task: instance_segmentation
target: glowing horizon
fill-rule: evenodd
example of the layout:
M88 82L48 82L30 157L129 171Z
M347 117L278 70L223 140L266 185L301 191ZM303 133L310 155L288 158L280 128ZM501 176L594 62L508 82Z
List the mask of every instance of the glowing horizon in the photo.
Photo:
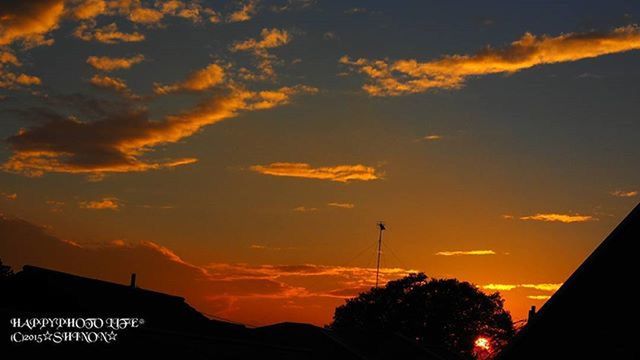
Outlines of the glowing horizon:
M334 307L374 284L378 220L388 224L382 247L383 282L417 271L436 278L455 278L472 283L487 293L500 292L515 320L524 319L531 305L542 306L638 200L640 172L628 165L640 156L636 85L640 72L636 65L640 52L639 7L619 1L585 7L576 1L550 11L542 4L466 4L321 2L302 0L222 1L10 0L0 3L0 137L0 259L10 265L33 264L120 283L136 270L141 287L182 295L200 311L253 325L296 320L322 325L330 322Z

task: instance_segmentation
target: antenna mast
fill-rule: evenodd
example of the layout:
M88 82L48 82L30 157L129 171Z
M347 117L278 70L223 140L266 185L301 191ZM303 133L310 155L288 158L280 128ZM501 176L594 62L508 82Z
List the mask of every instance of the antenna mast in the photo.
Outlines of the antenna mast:
M383 232L386 228L384 222L380 220L377 224L379 231L378 248L377 257L376 278L375 288L378 288L379 280L380 261L381 257L381 248Z

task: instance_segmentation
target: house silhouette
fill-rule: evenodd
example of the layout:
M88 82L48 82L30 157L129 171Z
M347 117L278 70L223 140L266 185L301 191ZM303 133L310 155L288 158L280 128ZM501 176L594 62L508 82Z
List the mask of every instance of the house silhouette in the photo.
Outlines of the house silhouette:
M638 345L638 290L635 286L637 283L640 240L640 204L628 215L569 278L530 320L509 345L498 356L498 360L533 359L640 359L640 349Z
M340 333L308 324L294 323L283 323L257 328L248 328L242 325L210 319L188 305L183 298L136 287L134 275L131 284L125 285L88 278L48 269L25 265L21 271L4 282L0 299L0 321L8 325L11 318L55 317L86 318L144 318L144 324L137 328L124 330L118 334L118 341L109 344L99 343L12 343L7 340L15 329L3 326L3 355L8 359L32 359L51 358L78 359L163 359L168 358L191 359L312 359L352 360L412 359L445 360L456 359L440 349L425 349L398 334L376 333L366 329Z

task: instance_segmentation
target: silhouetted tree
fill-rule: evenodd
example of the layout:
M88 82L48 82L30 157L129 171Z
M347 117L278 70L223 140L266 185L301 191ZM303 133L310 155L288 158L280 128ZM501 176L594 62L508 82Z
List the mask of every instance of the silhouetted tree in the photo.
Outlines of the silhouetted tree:
M7 266L3 264L1 258L0 261L0 281L3 280L4 280L12 276L13 274L13 272L10 266Z
M504 302L499 293L487 295L468 282L461 282L455 279L430 279L423 273L409 275L401 279L389 282L385 287L374 288L351 299L336 309L333 323L329 326L335 330L354 328L361 328L395 332L415 340L424 345L443 347L465 358L473 358L474 343L480 336L489 339L494 352L502 348L514 334L513 322L510 315L503 307Z

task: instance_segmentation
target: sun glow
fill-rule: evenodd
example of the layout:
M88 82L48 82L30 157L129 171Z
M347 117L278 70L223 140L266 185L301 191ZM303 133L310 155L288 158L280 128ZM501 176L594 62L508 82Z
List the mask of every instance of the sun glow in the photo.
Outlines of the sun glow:
M479 337L475 340L474 345L477 350L483 351L486 352L491 352L491 343L489 338L485 337Z

